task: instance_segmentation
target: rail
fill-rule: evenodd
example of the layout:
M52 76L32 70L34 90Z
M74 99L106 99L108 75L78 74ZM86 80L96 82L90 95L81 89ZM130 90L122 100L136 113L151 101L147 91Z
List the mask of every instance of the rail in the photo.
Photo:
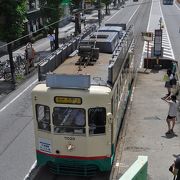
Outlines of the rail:
M147 180L147 176L148 164L148 157L146 156L138 156L138 158L131 166L123 175L124 176L121 176L119 180Z

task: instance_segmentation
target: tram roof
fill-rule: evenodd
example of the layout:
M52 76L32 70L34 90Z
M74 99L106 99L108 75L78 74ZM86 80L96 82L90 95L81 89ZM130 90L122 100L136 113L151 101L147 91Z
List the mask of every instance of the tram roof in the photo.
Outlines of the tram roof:
M109 61L112 57L112 54L104 53L99 53L99 58L93 65L89 65L85 66L81 65L82 66L76 65L76 64L80 57L76 54L76 55L65 60L63 64L62 64L52 72L56 74L76 75L90 75L90 80L91 84L98 85L107 85L108 77L108 71Z
M83 56L81 57L76 54L73 56L68 58L50 74L46 75L46 86L53 88L66 88L85 89L89 89L90 85L109 86L113 86L119 73L120 69L129 50L133 37L133 32L131 27L126 33L124 33L123 37L119 39L118 32L102 32L94 33L96 37L93 42L95 46L96 44L99 51L98 59L94 59L89 65L89 60L85 59L85 63L81 64L82 62L80 58L85 58L87 52L89 53L89 43L87 47L84 44L80 45L80 50L79 54ZM93 36L89 36L89 42L90 43ZM86 44L86 41L82 42ZM91 50L90 53L94 53ZM94 49L95 51L98 49ZM85 54L82 53L86 52Z

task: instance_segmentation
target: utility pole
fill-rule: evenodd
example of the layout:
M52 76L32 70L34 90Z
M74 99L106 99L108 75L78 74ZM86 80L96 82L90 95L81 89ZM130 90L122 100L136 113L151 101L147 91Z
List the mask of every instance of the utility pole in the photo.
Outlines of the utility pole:
M75 13L75 36L76 36L81 33L81 27L80 16L80 12L78 9Z
M16 84L15 75L15 70L13 58L12 45L12 43L8 43L7 47L9 55L10 68L11 72L11 81L14 86Z
M99 27L101 26L101 0L98 0L98 15Z

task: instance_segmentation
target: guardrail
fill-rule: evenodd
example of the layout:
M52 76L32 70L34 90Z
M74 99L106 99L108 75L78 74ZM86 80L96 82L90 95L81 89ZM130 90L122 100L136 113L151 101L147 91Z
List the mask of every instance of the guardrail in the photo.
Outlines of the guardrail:
M62 46L52 53L47 57L40 61L38 65L37 64L38 72L38 79L39 81L43 81L46 79L46 75L48 72L52 72L61 64L66 60L68 56L74 52L77 48L80 40L81 40L84 38L92 32L96 30L96 25L91 25L82 32L79 36L72 38L69 42L62 45Z
M121 176L119 180L147 180L147 176L148 162L148 157L146 156L138 156L138 158L131 166L123 175L124 176Z

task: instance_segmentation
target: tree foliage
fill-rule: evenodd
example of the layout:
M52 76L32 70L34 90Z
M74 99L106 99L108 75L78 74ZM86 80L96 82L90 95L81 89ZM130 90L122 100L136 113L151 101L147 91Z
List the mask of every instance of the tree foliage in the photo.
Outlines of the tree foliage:
M101 0L102 3L105 4L106 8L106 14L108 14L108 7L111 3L113 1L109 0Z
M110 0L102 0L100 1L106 5L108 5L113 1Z
M61 5L63 1L64 0L40 0L42 17L44 17L44 22L46 25L53 24L52 26L53 30L56 26L56 23L55 22L57 22L58 25L58 22L56 21L59 21L59 20L62 15L62 9Z
M4 41L9 42L16 39L21 36L23 31L24 31L24 24L23 22L26 18L26 8L27 0L1 0L0 3L0 15L1 19L0 28L0 39Z
M72 13L73 11L74 10L79 10L83 7L81 7L82 0L70 0L70 8Z
M64 0L40 0L41 8L42 17L44 17L44 24L46 25L50 25L50 27L48 27L49 33L53 33L54 30L55 32L55 48L56 50L59 46L58 38L59 30L58 32L59 25L59 21L61 16L63 15L62 4Z

